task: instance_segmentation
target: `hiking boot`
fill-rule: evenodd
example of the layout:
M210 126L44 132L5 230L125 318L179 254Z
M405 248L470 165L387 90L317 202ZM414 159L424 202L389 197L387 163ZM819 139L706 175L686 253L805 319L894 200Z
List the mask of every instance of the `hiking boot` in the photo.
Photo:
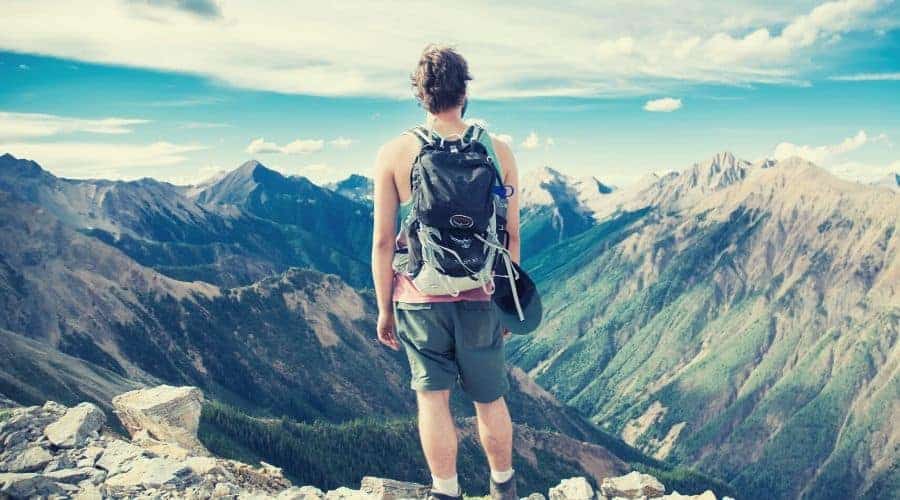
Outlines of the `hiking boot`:
M462 495L456 496L452 496L430 491L427 500L462 500Z
M515 481L515 474L503 483L496 483L492 478L490 481L490 496L491 500L518 500L518 499Z

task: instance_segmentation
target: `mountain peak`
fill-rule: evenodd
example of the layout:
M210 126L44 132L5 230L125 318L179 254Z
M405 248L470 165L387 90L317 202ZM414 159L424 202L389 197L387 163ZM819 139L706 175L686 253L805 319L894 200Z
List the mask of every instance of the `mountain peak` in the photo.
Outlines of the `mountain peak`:
M357 201L369 202L373 199L374 180L361 174L354 173L342 180L324 185L324 187L344 196Z

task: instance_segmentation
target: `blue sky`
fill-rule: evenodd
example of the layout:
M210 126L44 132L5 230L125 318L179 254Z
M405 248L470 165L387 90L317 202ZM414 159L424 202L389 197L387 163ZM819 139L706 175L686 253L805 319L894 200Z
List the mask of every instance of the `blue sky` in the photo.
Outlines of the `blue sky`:
M491 131L510 143L524 172L545 164L574 175L591 175L622 186L651 171L679 169L725 149L750 160L801 155L849 179L872 180L900 168L900 50L900 9L895 1L880 0L769 2L571 2L567 5L517 2L432 7L430 18L457 20L440 27L423 22L418 10L395 3L339 4L189 0L109 0L41 3L13 0L4 4L5 29L0 34L0 151L33 159L60 176L130 179L148 176L179 183L196 182L253 157L278 170L326 181L369 170L379 144L424 118L410 94L407 77L425 43L450 43L468 58L474 78L468 116L485 120ZM54 12L53 23L41 13Z

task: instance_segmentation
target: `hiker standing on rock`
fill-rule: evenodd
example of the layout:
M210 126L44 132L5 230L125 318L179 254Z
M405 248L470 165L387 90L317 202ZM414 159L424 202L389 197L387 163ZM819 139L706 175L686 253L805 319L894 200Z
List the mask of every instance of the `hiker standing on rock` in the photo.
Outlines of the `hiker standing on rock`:
M462 498L456 471L457 435L449 404L450 390L457 382L475 403L479 436L491 468L491 498L517 499L512 462L512 426L504 395L509 391L503 347L506 330L491 294L500 289L499 282L515 274L520 255L517 166L509 145L493 138L480 126L463 122L470 77L465 59L451 48L431 45L425 49L411 78L418 102L427 111L425 124L411 129L382 146L377 155L374 178L374 233L372 265L379 312L377 327L378 340L393 349L404 347L411 367L411 388L416 391L421 444L432 476L431 499ZM514 304L521 318L522 310L517 298Z

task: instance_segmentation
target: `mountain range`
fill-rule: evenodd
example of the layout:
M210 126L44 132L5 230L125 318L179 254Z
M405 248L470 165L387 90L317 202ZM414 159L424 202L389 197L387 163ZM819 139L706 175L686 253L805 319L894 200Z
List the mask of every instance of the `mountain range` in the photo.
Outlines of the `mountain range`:
M656 457L710 472L752 497L765 491L779 498L887 498L898 491L898 399L900 384L897 338L900 313L900 260L896 228L900 218L900 199L894 191L840 180L802 159L753 164L724 153L684 170L656 177L610 199L596 210L597 225L524 261L542 292L546 316L537 334L512 340L509 357L546 389L593 419L597 424Z
M199 386L212 400L259 418L283 417L299 423L329 422L326 432L343 432L342 424L361 418L395 419L414 414L413 392L408 389L409 372L402 354L382 348L374 339L375 303L371 288L350 285L353 274L326 274L332 265L355 262L361 271L370 246L371 202L359 202L298 177L285 177L252 161L205 185L187 188L147 179L131 182L58 179L35 163L5 155L0 158L0 318L0 393L26 405L53 399L69 404L88 399L109 409L112 396L136 387L163 383ZM590 474L591 456L611 465L610 473L637 467L686 482L684 490L728 487L698 474L675 469L645 455L603 431L535 385L523 371L511 367L512 390L507 399L518 424L548 432L539 434L539 443L523 441L517 455L537 470L562 457L559 439L594 442L578 453L589 462L566 466L571 473ZM254 437L241 433L225 451L244 453ZM472 403L457 394L453 401L457 416L473 415ZM533 486L559 482L549 474L530 478ZM202 279L220 268L232 271L229 276ZM255 456L270 461L272 450L262 449ZM294 267L312 261L316 266ZM414 444L414 434L403 436Z
M593 461L650 471L683 492L713 488L717 493L750 498L889 498L900 490L898 416L897 333L900 314L897 222L900 210L896 186L850 184L801 159L751 163L724 152L684 169L647 177L629 187L613 188L593 177L577 178L547 167L521 180L523 263L542 291L546 317L538 333L507 342L512 387L508 400L517 425L548 430L517 444L517 462L538 471L535 481L551 482L552 471L591 474L584 465ZM0 393L27 405L52 397L68 404L91 399L108 408L112 395L139 386L163 383L200 386L238 425L208 429L222 451L270 461L266 448L254 448L260 423L279 416L297 424L329 422L306 432L379 434L382 424L352 424L360 416L392 420L414 412L403 355L383 349L373 339L375 310L368 265L372 218L372 180L357 175L325 187L277 172L253 161L198 186L177 186L149 179L130 182L59 179L32 161L0 156L0 339ZM471 403L456 395L452 401L457 415L472 415ZM594 443L573 455L570 439Z

